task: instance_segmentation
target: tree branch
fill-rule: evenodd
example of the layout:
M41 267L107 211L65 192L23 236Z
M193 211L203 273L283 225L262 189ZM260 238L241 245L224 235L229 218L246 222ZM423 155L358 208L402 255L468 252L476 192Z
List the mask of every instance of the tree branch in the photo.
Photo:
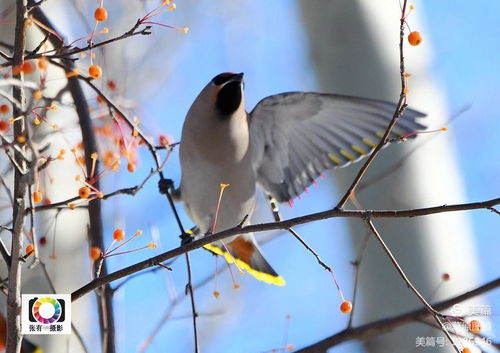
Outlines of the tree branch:
M17 165L21 166L22 171L14 167L14 190L13 219L11 250L11 259L9 269L7 307L7 340L6 353L16 353L20 352L22 339L21 330L21 262L23 239L23 233L25 218L26 201L28 186L28 175L22 173L27 164L23 154L26 148L25 144L29 137L24 113L25 101L26 100L23 86L13 86L13 97L15 101L19 102L19 106L13 104L13 115L22 117L14 122L14 143L19 142L20 146L20 150L15 150L14 159ZM13 56L13 63L14 67L20 67L24 60L24 53L26 45L26 35L27 15L26 0L16 0L16 17L15 34ZM23 74L20 72L14 74L14 78L23 81Z
M414 293L434 318L441 329L445 334L456 351L458 353L460 353L460 350L456 344L448 331L445 327L442 321L443 315L432 307L417 289L410 280L407 276L386 244L372 222L371 218L367 218L365 222L371 232L375 237L380 244L394 266L406 284Z
M304 348L297 350L296 353L304 353L325 352L330 348L345 342L352 340L360 340L385 333L405 324L426 319L431 315L426 307L418 309L390 318L380 320L353 328L349 328L342 331ZM496 279L470 291L449 299L437 303L433 305L434 309L441 311L463 301L480 295L497 288L500 287L500 278Z
M94 280L72 293L72 301L76 300L91 291L101 286L131 274L159 264L160 263L201 247L207 244L230 237L230 236L273 230L286 230L297 225L325 219L342 217L367 219L367 217L378 218L408 218L433 214L478 209L487 209L496 205L500 204L500 198L496 198L488 201L471 203L406 210L383 210L379 211L361 210L346 210L334 209L302 216L279 222L266 223L244 226L237 226L194 241L186 245L171 250L151 258L101 277Z

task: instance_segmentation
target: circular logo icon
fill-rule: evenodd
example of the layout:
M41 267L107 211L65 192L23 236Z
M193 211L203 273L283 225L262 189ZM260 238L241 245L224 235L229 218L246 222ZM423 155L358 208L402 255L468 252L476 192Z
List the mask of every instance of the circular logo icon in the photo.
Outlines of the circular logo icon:
M43 324L50 324L58 321L61 315L61 306L59 302L55 299L50 297L44 297L37 299L33 305L32 310L33 317L39 322Z
M452 315L457 316L463 316L464 312L462 305L458 304L454 304L451 310Z

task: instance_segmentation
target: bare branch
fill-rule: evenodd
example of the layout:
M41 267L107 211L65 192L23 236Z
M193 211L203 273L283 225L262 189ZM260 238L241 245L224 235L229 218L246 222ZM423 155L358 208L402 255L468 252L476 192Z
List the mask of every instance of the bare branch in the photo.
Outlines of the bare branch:
M234 227L197 240L181 247L176 248L156 256L94 280L72 293L72 301L76 300L91 291L101 286L131 274L159 264L160 263L213 242L227 238L234 235L259 232L271 230L286 230L297 225L325 219L343 217L365 219L370 216L373 218L408 218L448 212L462 211L476 209L485 209L500 204L500 198L490 200L482 202L460 204L447 206L446 205L426 208L406 210L398 210L366 211L333 209L294 218L284 221Z
M353 328L349 328L337 333L309 346L296 351L296 353L304 353L323 352L332 347L351 340L361 340L388 332L402 325L428 318L431 315L426 307L421 308L390 318L380 320ZM441 311L463 301L483 294L496 288L500 287L500 277L494 280L463 294L457 296L437 303L431 306L436 310Z
M14 156L15 165L20 165L14 171L14 189L13 218L11 252L11 259L9 269L8 285L7 308L7 339L6 352L19 352L21 347L21 322L20 318L21 300L21 259L23 240L23 231L25 219L26 198L29 181L27 176L21 172L25 170L26 162L23 155L26 146L23 144L20 151L15 151ZM26 45L26 35L27 15L26 0L18 0L16 3L16 19L13 58L12 62L14 66L20 66L24 60L24 53ZM14 122L14 140L18 141L23 138L26 142L29 138L24 113L25 95L23 86L13 86L13 99L18 102L21 106L13 105L13 112L14 116L23 116ZM23 81L23 73L15 73L14 78Z
M409 279L384 241L381 236L378 232L370 218L368 217L365 222L372 233L378 241L400 275L403 279L406 284L414 293L432 315L447 337L457 353L461 353L459 348L455 343L447 329L445 327L441 319L443 315L439 312L434 309L421 294Z

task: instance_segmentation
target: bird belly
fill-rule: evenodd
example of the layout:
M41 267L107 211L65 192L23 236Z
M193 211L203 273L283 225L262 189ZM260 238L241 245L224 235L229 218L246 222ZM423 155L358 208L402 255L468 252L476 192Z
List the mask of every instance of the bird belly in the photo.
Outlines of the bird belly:
M256 182L254 172L249 161L244 160L214 164L209 159L201 158L195 161L196 157L190 156L191 160L187 163L181 156L182 169L181 194L187 213L200 229L201 233L215 232L231 228L241 223L246 217L250 218L254 208ZM221 184L227 185L222 191ZM217 213L219 198L220 202Z

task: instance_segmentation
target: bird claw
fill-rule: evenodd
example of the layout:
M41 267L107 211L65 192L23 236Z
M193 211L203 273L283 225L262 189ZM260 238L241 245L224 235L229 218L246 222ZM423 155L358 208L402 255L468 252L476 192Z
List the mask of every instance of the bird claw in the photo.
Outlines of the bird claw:
M194 239L193 235L186 232L181 235L180 234L181 242L181 246L184 246L192 242Z
M159 190L161 194L167 194L170 189L173 189L174 185L173 180L171 179L165 179L163 178L159 180L158 184Z

